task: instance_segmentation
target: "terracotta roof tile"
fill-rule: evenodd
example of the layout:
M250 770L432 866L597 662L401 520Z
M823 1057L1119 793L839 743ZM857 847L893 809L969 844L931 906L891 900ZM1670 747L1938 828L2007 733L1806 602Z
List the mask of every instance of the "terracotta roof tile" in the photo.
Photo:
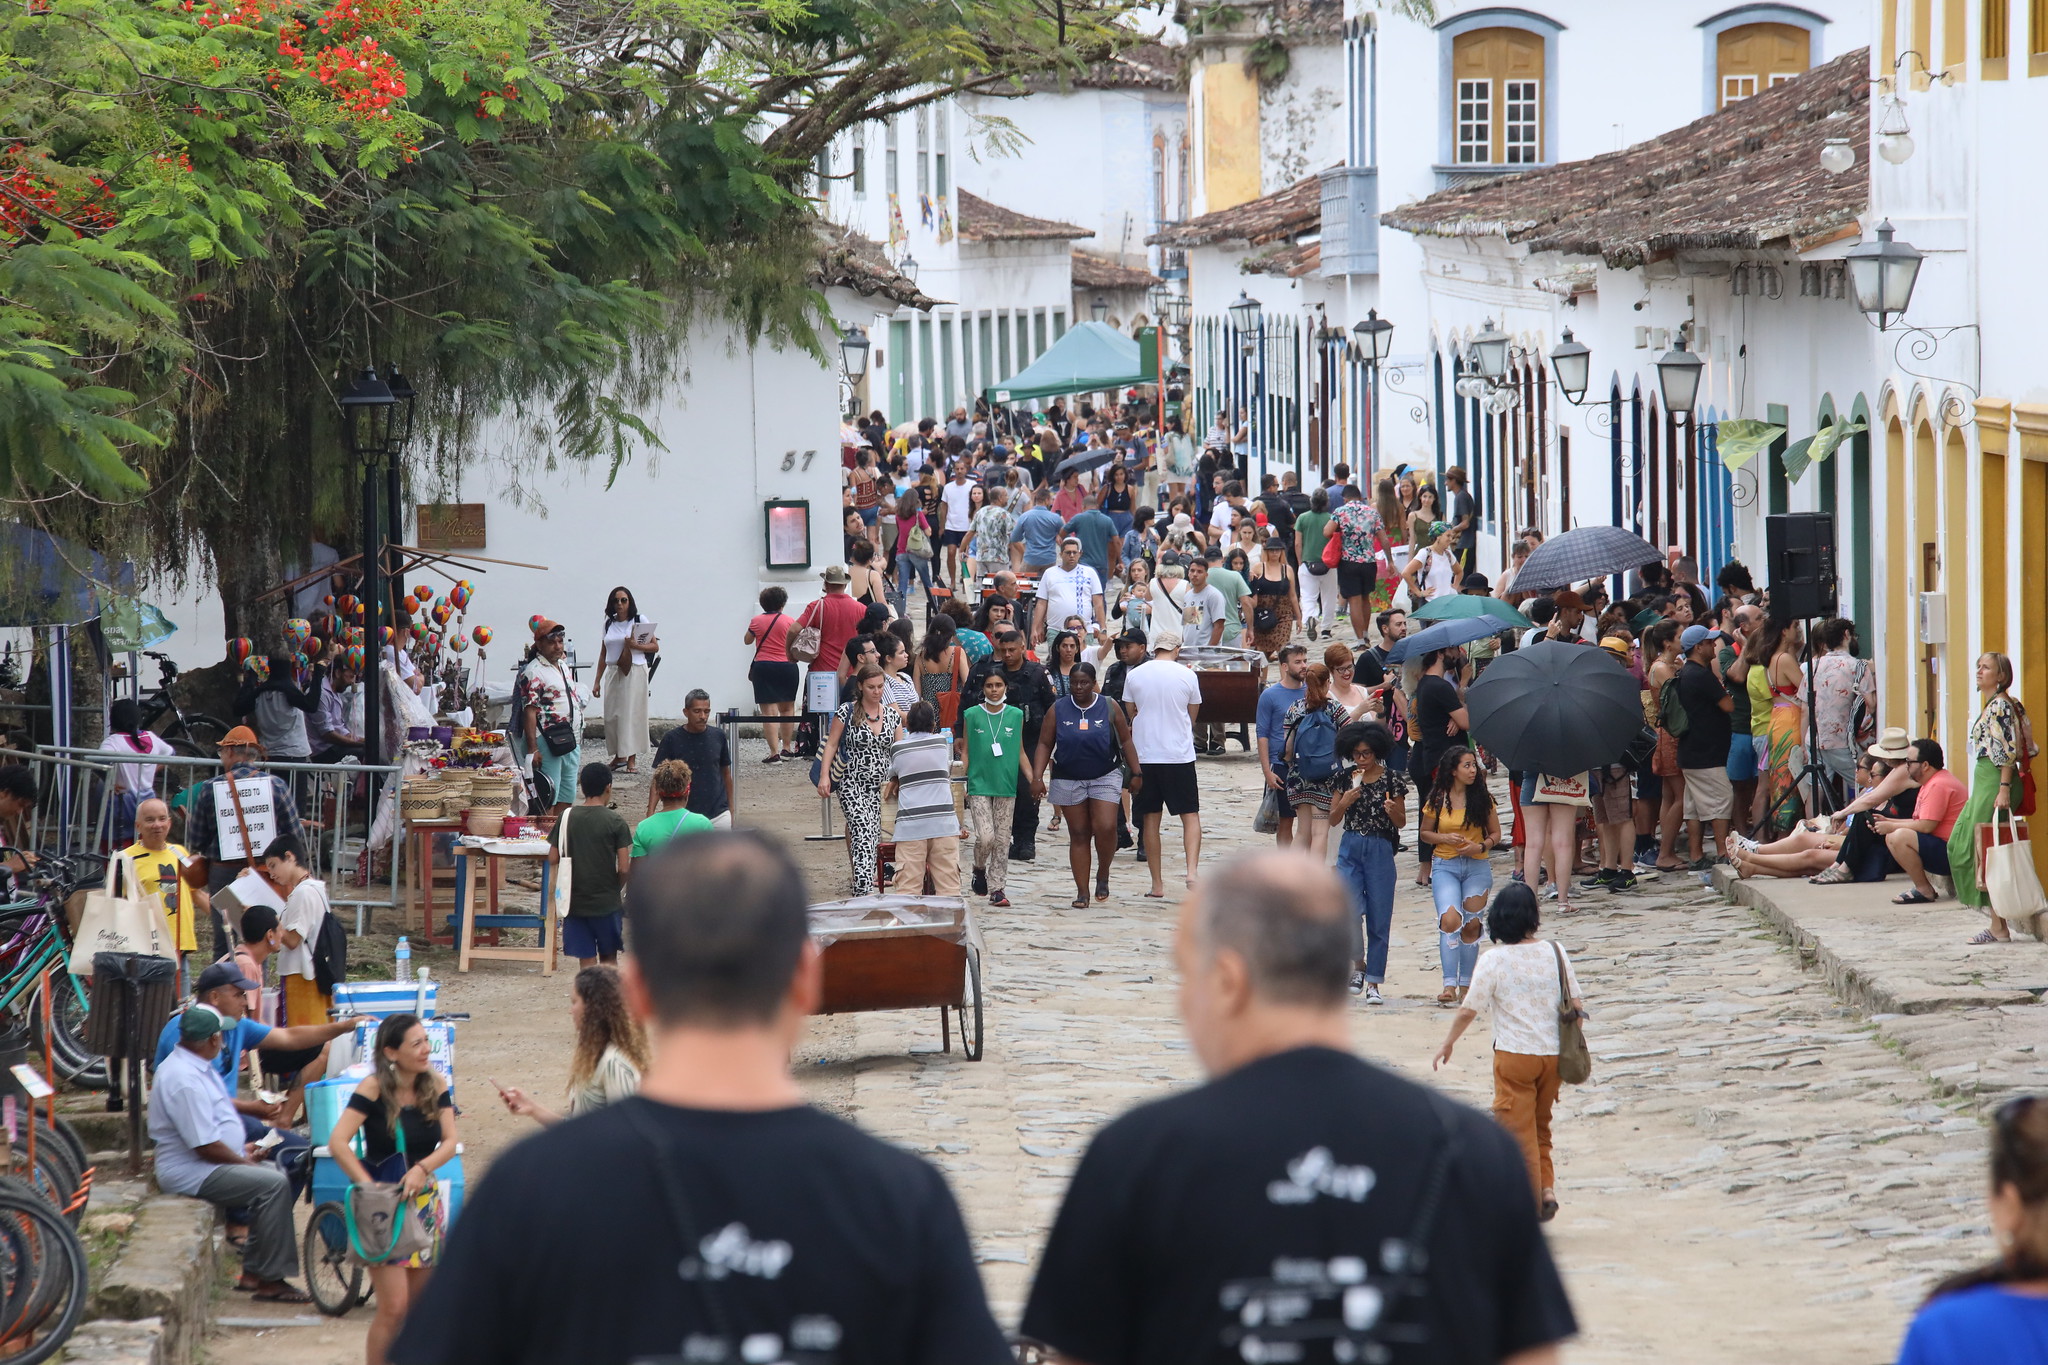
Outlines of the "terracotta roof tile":
M1184 82L1182 50L1154 42L1144 42L1121 50L1089 65L1084 71L1069 78L1035 77L1025 81L1025 88L1034 91L1058 91L1065 88L1086 89L1146 89L1169 90L1180 88Z
M1318 176L1308 176L1284 190L1230 208L1214 211L1167 227L1145 239L1147 243L1178 247L1194 247L1234 241L1254 246L1289 240L1307 232L1321 230L1321 182Z
M929 310L943 301L922 293L914 283L888 262L880 245L870 239L836 224L819 224L819 253L808 279L819 287L844 287L867 297L881 296L903 305Z
M1068 240L1095 236L1092 230L1052 220L1033 217L999 206L963 189L958 191L957 232L961 240L973 242L1017 240Z
M1125 266L1100 256L1076 249L1072 253L1072 284L1075 289L1144 289L1161 282L1161 278L1142 268Z
M1242 263L1241 272L1247 274L1263 274L1299 278L1316 272L1320 265L1320 238L1312 241L1294 243Z
M1691 249L1750 249L1781 242L1800 250L1852 228L1868 203L1869 52L1859 48L1790 81L1678 129L1612 153L1438 192L1382 215L1383 224L1410 233L1439 236L1502 236L1533 251L1600 257L1612 268L1631 268L1660 255ZM1846 174L1832 174L1819 165L1819 151L1831 138L1843 138L1858 151L1859 164Z

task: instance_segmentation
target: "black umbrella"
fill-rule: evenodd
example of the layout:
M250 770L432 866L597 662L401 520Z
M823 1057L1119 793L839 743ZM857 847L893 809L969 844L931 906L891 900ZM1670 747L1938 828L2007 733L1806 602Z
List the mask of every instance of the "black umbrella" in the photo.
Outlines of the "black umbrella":
M1662 560L1663 556L1654 546L1621 527L1590 525L1571 529L1537 547L1514 577L1513 586L1516 591L1538 591L1567 587L1580 581L1620 573Z
M1100 449L1090 449L1061 461L1054 471L1054 479L1062 479L1069 473L1086 473L1108 464L1116 457L1114 449L1105 447Z
M1644 725L1639 683L1606 649L1547 640L1497 658L1465 693L1472 738L1513 769L1568 777L1616 761L1625 753Z

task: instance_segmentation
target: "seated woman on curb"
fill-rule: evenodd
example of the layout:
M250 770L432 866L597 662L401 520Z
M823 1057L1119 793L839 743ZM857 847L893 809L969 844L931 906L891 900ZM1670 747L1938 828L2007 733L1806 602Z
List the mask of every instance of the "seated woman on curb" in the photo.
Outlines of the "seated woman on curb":
M1904 762L1890 762L1873 754L1862 755L1856 764L1857 799L1832 816L1801 820L1787 837L1763 845L1745 838L1734 839L1737 877L1807 877L1818 885L1880 880L1897 866L1872 862L1871 854L1883 854L1883 844L1870 827L1869 812L1892 818L1910 818L1916 787Z

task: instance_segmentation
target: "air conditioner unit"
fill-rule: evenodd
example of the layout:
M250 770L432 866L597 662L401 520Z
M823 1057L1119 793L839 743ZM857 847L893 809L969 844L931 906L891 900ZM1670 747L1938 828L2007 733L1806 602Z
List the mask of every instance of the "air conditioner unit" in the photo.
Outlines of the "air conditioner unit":
M1919 595L1919 641L1924 644L1939 645L1947 643L1947 608L1945 592L1924 592Z

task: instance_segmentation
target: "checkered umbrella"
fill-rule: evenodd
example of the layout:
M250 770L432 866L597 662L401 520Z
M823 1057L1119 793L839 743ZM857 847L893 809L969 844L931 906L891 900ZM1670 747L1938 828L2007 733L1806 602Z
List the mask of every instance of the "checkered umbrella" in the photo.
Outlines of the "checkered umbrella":
M1582 644L1544 641L1495 659L1465 693L1473 739L1513 769L1568 777L1618 760L1644 726L1638 682L1606 650Z
M1514 577L1513 586L1516 591L1536 591L1566 587L1585 580L1620 573L1662 560L1663 553L1640 537L1620 527L1591 525L1574 528L1537 547Z

